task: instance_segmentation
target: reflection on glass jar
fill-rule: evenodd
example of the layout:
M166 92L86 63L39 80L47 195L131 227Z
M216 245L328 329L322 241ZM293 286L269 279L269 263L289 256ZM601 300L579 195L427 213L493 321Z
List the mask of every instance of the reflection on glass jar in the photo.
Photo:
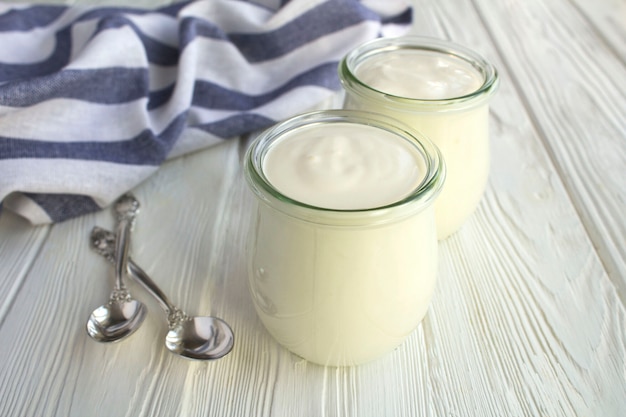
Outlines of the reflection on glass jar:
M378 39L365 44L350 52L340 63L339 75L346 92L344 108L365 110L390 116L408 125L427 136L440 150L445 160L447 172L446 184L435 204L435 210L438 238L443 239L458 230L479 204L487 182L489 169L489 151L488 128L489 100L497 89L498 77L494 67L473 51L450 42L414 36Z
M249 250L249 288L258 314L270 334L288 349L308 360L325 365L353 365L373 359L397 347L418 325L426 313L436 283L437 247L433 203L443 185L445 174L439 151L427 139L400 126L393 120L379 115L339 110L305 114L282 123L261 134L250 148L245 159L245 176L258 201L257 217L251 232Z

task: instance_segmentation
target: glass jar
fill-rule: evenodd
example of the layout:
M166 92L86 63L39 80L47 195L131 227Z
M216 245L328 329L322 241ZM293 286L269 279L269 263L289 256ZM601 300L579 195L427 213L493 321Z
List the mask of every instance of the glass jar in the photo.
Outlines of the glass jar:
M245 177L257 200L257 213L251 230L248 252L249 288L256 311L270 334L281 344L299 356L318 364L339 366L354 365L374 359L398 346L418 325L426 313L435 287L437 263L437 245L433 203L444 183L445 169L438 150L424 137L384 116L350 111L336 110L309 113L292 118L262 133L249 148L244 161ZM336 210L303 203L286 196L268 180L265 162L268 152L285 137L300 134L303 128L312 129L340 126L365 128L369 131L365 141L378 134L392 135L415 153L423 172L418 184L405 198L384 206L365 209Z
M339 66L339 76L346 93L343 108L364 110L388 115L423 133L440 149L445 161L447 172L446 183L435 205L435 210L438 238L444 239L459 229L476 208L484 192L489 172L489 150L488 127L489 101L498 87L498 76L494 67L473 51L451 42L415 36L406 36L397 38L382 38L364 44L347 54ZM459 83L467 83L471 90L455 89ZM382 88L377 84L386 78L390 82ZM468 80L476 78L475 87L471 87ZM402 60L407 59L423 59L418 57L423 57L424 62ZM440 94L449 86L449 96ZM386 66L385 70L377 70L374 66ZM437 62L430 68L428 62Z

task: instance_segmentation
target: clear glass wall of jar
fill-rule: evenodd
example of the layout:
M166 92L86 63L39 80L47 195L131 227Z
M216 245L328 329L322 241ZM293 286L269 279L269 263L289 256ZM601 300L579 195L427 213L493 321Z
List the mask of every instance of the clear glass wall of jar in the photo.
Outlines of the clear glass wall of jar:
M271 335L285 347L303 358L319 364L339 366L354 365L374 359L398 346L418 325L426 313L435 287L437 264L437 245L433 204L444 182L445 170L438 149L422 136L386 117L359 112L337 110L311 113L295 117L268 130L259 136L248 150L244 164L245 177L256 198L258 209L250 234L248 253L250 293L259 317ZM268 151L286 135L297 134L300 128L332 125L337 123L367 127L373 136L381 131L405 142L418 157L424 172L416 188L405 198L382 207L359 210L333 210L302 203L285 196L267 179L264 161Z
M435 204L438 239L444 239L459 229L476 208L484 192L489 172L489 150L488 127L489 102L498 85L498 76L494 67L473 51L451 42L422 37L407 36L403 37L378 39L362 45L349 53L339 65L339 76L346 93L344 108L370 111L390 116L408 125L427 136L440 149L446 163L447 173L446 185ZM391 93L363 80L359 73L373 61L384 62L393 77L396 69L409 77L398 82ZM443 98L434 98L430 93L442 88L454 72L449 69L459 64L458 72L463 76L476 76L481 81L471 91ZM427 69L433 74L422 74L419 65L404 68L399 54L415 54L438 59L438 67ZM416 98L409 90L422 82L429 84L433 91L425 91L427 98ZM448 78L438 83L437 74ZM406 81L416 76L416 81ZM395 65L402 68L388 67Z

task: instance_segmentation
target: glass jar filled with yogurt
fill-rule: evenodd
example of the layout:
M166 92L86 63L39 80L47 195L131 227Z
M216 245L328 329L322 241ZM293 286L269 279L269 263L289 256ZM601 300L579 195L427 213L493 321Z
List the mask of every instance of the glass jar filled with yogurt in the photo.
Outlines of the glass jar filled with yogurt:
M249 288L258 315L271 335L284 346L301 357L318 364L339 366L354 365L374 359L398 346L418 325L426 313L436 282L437 244L433 204L444 182L445 169L438 149L424 137L384 116L343 110L304 113L262 133L249 148L244 163L245 176L258 202L257 214L250 234L249 261Z
M459 229L477 206L486 186L489 169L489 151L488 128L489 101L498 86L498 76L494 67L473 51L451 42L412 36L378 39L365 44L350 52L340 63L339 75L346 92L344 108L365 110L391 116L426 135L441 150L448 170L446 183L435 205L438 239L444 239Z

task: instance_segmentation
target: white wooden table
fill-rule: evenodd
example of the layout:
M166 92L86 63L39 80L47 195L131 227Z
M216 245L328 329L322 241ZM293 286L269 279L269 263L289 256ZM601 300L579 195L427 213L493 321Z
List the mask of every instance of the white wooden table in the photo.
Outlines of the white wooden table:
M0 215L0 416L551 416L626 417L626 3L622 0L415 0L415 33L454 40L477 50L498 66L502 85L491 107L492 160L489 186L479 208L462 230L440 245L440 271L437 291L427 317L406 343L382 359L354 368L327 368L307 363L283 349L268 335L255 315L246 287L244 247L254 202L243 181L241 163L247 140L238 139L167 163L158 173L134 191L142 203L132 247L133 257L177 304L193 314L218 314L232 324L236 337L234 352L221 360L204 364L180 359L164 349L165 321L159 307L134 284L131 291L148 304L151 313L142 328L128 340L112 345L95 344L85 333L85 321L93 309L105 301L112 285L112 268L88 248L88 235L93 225L114 226L110 210L50 226L33 227L8 211Z

